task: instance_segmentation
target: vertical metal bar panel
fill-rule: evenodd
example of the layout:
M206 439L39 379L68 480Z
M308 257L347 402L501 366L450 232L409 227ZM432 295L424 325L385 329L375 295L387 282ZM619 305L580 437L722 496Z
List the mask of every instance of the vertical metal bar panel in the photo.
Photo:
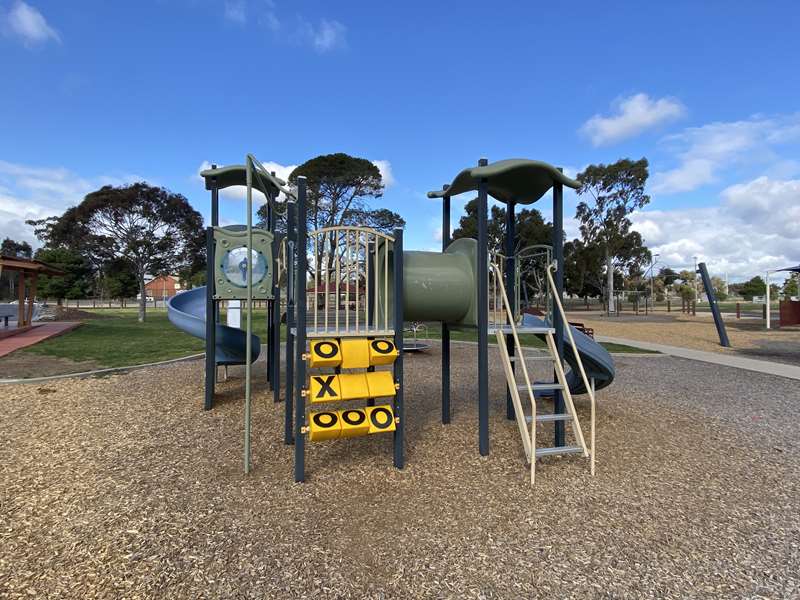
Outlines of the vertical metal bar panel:
M489 415L488 392L488 249L487 217L488 207L488 180L484 178L479 182L478 207L478 255L477 259L478 281L478 401L479 423L479 451L482 456L487 456L489 452ZM489 161L483 158L479 160L478 166L486 166Z
M371 328L375 328L374 314L375 310L375 294L374 292L375 284L374 280L375 274L373 267L372 256L373 251L370 248L369 234L367 234L367 244L365 258L366 280L366 301L368 314L367 327L367 332Z
M375 283L375 287L374 294L376 299L375 304L375 310L374 323L376 332L379 327L379 300L378 302L380 287L380 283L378 278L379 268L379 238L377 234L374 237L374 263ZM387 302L386 297L382 301Z
M295 327L295 273L296 263L295 259L296 245L295 241L296 219L296 203L290 200L287 204L287 250L286 257L287 279L287 317L286 321L287 329L286 352L286 381L284 427L284 437L286 445L294 443L293 426L294 384L294 341L295 337L291 330Z
M324 318L324 327L327 334L329 327L329 273L330 249L328 244L323 244L323 252L326 252L326 246L328 254L324 256L323 263L325 270L325 292L324 311L325 309ZM328 236L326 235L324 239L327 240Z
M216 177L211 177L211 227L219 227L219 195L218 182ZM215 303L214 308L214 319L216 323L220 323L220 307L219 303ZM212 164L212 169L216 169L218 165Z
M312 233L314 244L314 253L313 257L314 261L314 297L313 302L314 324L314 331L318 331L318 306L319 290L318 291L319 284L319 265L320 257L319 259L318 241L319 235ZM298 210L298 216L300 213L299 208Z
M251 360L252 350L252 267L252 163L249 156L246 163L247 201L247 241L246 245L247 267L247 280L246 307L247 313L246 336L245 371L245 404L244 427L244 472L249 473L251 466L251 387L252 365Z
M275 374L275 359L274 330L273 321L275 309L275 298L266 301L266 336L267 346L266 375L268 383L271 389L276 390L274 374ZM271 199L267 195L267 213L266 226L268 231L274 232L273 219L273 209ZM273 239L273 260L276 254L275 251L276 246Z
M441 419L443 424L449 424L451 420L450 391L450 332L449 325L445 322L441 322L441 336L442 360L441 365L442 377L441 382L442 386L441 393ZM450 213L451 209L450 196L443 196L442 223L442 251L444 252L451 242L450 235ZM444 184L443 189L447 189L450 184Z
M389 242L387 238L383 238L384 244L384 283L384 330L388 330L388 320L389 316L388 311L388 283L389 277L388 264ZM402 297L395 297L395 304L402 303Z
M214 291L215 287L214 264L215 260L214 253L214 242L213 227L206 227L207 274L206 299L205 372L205 387L204 410L210 410L213 406L213 401L215 389L216 369L215 312Z
M355 328L357 332L360 331L359 285L358 256L360 241L360 233L358 230L354 230L354 238L355 256L351 258L349 266L350 268L350 272L355 276Z
M298 188L297 241L297 317L295 389L295 456L294 473L296 482L303 482L305 478L305 439L303 432L305 425L305 398L303 394L306 376L306 363L304 357L306 346L306 291L305 278L307 257L306 244L306 178L301 176L296 179Z
M336 258L335 291L334 309L335 311L335 328L338 333L339 330L339 317L340 299L342 276L341 261L337 250ZM347 241L346 236L345 238L345 244ZM337 247L338 249L338 242Z
M511 309L514 315L519 309L516 302L517 296L515 293L515 250L516 246L515 233L515 202L511 201L506 205L506 227L505 252L506 256L505 273L505 279L506 293L512 306ZM508 420L515 419L514 409L512 399L511 390L507 388L506 401L506 415ZM513 357L515 352L515 345L512 335L506 335L506 347L510 357ZM513 360L511 362L511 369L513 374L515 368L515 364ZM525 360L522 355L519 360Z
M403 327L404 323L403 308L403 230L399 228L394 228L394 246L393 253L394 279L393 283L394 289L394 331L395 345L399 353L394 365L394 373L395 381L399 386L393 400L393 411L396 418L398 420L394 434L394 466L399 469L404 468L404 432L405 428L404 405L403 356ZM388 248L388 240L384 241Z
M563 243L563 185L556 182L553 187L553 237L552 241L553 251L553 256L557 266L555 274L555 289L551 291L561 299L563 295L563 276L564 266ZM558 310L553 310L552 314L558 359L563 365L564 353L564 340L565 324ZM564 421L555 421L554 426L554 446L559 447L565 445L565 426ZM554 390L554 413L563 414L565 409L563 396L560 390Z
M272 382L274 398L274 402L280 402L281 398L280 347L281 296L279 283L277 279L279 273L278 260L281 245L274 231L274 221L271 232L272 232L274 237L273 242L273 277L272 290L273 294L272 311L272 339L269 341L273 347L272 354L273 363L272 368Z

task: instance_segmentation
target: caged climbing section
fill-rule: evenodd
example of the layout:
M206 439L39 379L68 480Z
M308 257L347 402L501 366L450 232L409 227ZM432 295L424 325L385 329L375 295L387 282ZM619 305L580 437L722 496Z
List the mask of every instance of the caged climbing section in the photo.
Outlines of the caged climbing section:
M404 467L403 360L403 302L388 302L389 295L402 295L403 281L402 229L396 228L391 235L370 228L354 226L338 226L306 231L306 178L298 177L297 203L289 203L288 221L287 374L289 380L286 398L285 441L295 446L295 481L303 482L306 475L306 442L320 442L375 434L392 433L393 464L398 468Z

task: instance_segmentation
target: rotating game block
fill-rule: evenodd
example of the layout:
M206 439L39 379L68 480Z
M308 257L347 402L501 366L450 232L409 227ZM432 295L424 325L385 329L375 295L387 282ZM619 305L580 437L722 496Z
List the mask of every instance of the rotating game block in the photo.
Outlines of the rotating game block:
M341 367L345 369L360 369L370 367L370 347L369 340L365 338L344 338L340 341L342 357Z
M369 390L368 397L373 398L396 396L396 389L392 371L375 371L366 373L367 382Z
M399 353L393 341L389 339L375 339L369 342L369 363L372 366L387 365L393 364Z
M372 373L346 373L338 375L341 392L341 400L365 399L370 397L370 393L368 383L368 377Z
M312 368L325 367L336 367L340 365L342 361L342 352L338 340L334 339L324 339L320 340L312 340L310 346L309 365Z
M368 434L370 430L370 423L365 409L347 409L338 411L338 414L341 425L341 438L361 436Z
M367 419L369 423L369 429L368 433L371 434L395 431L396 428L394 415L391 406L385 405L369 407L364 409L367 415Z
M330 402L342 400L342 392L338 375L312 375L310 379L309 392L309 396L312 403Z
M309 415L309 439L312 441L317 441L340 438L342 431L341 421L339 415L336 411L321 411L319 412L311 412Z

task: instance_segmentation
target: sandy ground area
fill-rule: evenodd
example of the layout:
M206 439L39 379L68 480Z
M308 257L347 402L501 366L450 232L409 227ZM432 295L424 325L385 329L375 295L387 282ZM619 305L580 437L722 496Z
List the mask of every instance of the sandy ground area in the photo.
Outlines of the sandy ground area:
M516 425L504 419L504 381L492 354L491 456L478 456L475 396L475 346L456 345L453 354L454 423L443 427L439 421L439 349L406 360L407 468L399 472L391 467L391 438L376 436L308 445L308 483L292 484L292 449L282 444L282 404L274 404L259 378L253 419L255 472L242 475L242 379L233 369L214 411L202 412L202 362L183 363L102 378L0 388L0 598L565 598L788 598L800 595L800 448L796 433L800 395L795 381L663 356L617 358L618 381L599 394L597 477L590 477L586 460L576 456L541 460L535 489L529 486Z
M595 334L650 342L714 352L729 352L756 359L771 360L793 364L800 364L800 327L791 327L766 331L762 319L725 319L726 327L732 347L728 350L719 345L719 338L711 315L698 315L694 317L677 313L659 313L647 316L623 315L619 317L606 317L596 312L588 313L577 311L568 313L568 320L580 322L595 329Z

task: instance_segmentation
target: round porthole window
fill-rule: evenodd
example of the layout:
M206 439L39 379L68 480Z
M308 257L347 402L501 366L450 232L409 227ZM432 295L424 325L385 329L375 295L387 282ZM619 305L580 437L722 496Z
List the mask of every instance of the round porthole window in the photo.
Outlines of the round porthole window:
M233 285L240 288L246 288L247 282L247 247L240 246L227 251L224 256L221 267L224 274L228 281ZM268 268L266 260L262 254L254 250L251 251L252 273L252 283L255 288L266 277Z

